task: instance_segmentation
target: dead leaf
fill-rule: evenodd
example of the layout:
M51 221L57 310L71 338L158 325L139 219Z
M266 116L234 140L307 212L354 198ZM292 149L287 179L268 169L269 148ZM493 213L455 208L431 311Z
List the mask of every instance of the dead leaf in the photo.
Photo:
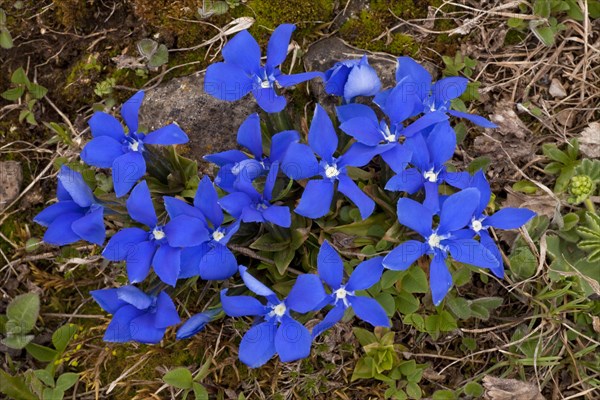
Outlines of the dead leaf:
M9 204L19 195L23 177L22 168L20 163L16 161L4 161L0 163L0 210L4 209Z
M579 139L580 149L584 156L591 158L600 158L600 122L591 122L581 133Z
M593 316L592 319L592 325L595 332L600 333L600 317L596 316Z
M530 130L527 127L520 119L513 108L514 103L503 101L496 106L494 114L490 116L491 121L497 124L498 128L494 130L504 136L511 135L515 136L520 139L523 139L531 134Z
M507 195L507 200L503 203L503 207L512 207L527 208L535 212L539 215L544 215L552 219L556 218L556 214L560 212L560 204L556 199L547 194L543 193L539 195L529 195L512 190L510 187L506 187Z
M556 78L553 78L551 82L549 89L549 94L556 98L563 98L567 96L566 90L565 89L561 82Z
M535 385L513 379L508 379L496 378L488 375L483 378L483 383L485 390L485 398L491 400L546 400L539 391Z

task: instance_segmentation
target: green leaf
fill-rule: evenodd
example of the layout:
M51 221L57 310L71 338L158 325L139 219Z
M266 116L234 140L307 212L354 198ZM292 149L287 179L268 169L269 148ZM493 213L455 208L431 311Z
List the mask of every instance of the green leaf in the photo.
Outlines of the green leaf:
M533 13L537 16L544 18L549 18L551 14L551 1L547 0L535 0L533 4Z
M43 400L63 400L64 396L64 391L57 388L51 389L53 388L48 388L43 390Z
M148 67L153 68L157 68L167 63L169 59L169 55L167 47L163 44L161 44L158 48L156 52L154 54L150 59L148 63Z
M11 34L10 33L7 29L2 27L1 29L0 27L0 47L4 48L5 49L9 49L13 47L14 45Z
M507 20L507 24L510 28L519 29L523 29L527 26L526 22L522 19L518 18L510 18Z
M441 332L449 332L457 329L457 323L454 317L447 311L443 310L438 314L431 315L425 318L425 327L428 333L435 339L439 336Z
M48 90L44 87L38 84L34 83L31 83L27 85L27 87L29 92L34 98L35 99L41 99L46 95Z
M362 328L354 327L353 332L355 336L359 342L363 347L373 343L377 343L378 341L376 336L371 332L367 330Z
M391 294L383 292L374 298L381 304L389 318L390 317L393 316L395 312L396 306L394 299Z
M412 314L418 311L420 305L420 301L412 294L406 291L400 291L396 296L395 305L398 312L403 315L407 315Z
M479 383L475 382L470 382L465 385L464 389L464 393L467 395L477 398L482 396L484 392L483 388Z
M277 252L274 255L273 260L278 271L282 275L283 275L294 258L295 254L295 250L290 248L286 248L285 250Z
M426 330L424 317L419 314L413 313L415 314L410 314L406 315L403 319L403 323L415 327L418 331L423 332L427 331Z
M193 382L193 389L195 397L196 400L209 400L209 395L205 387L197 382Z
M258 238L257 240L252 243L249 247L253 249L271 252L278 252L282 251L286 249L290 246L290 241L281 242L272 237L272 234L266 233Z
M413 265L407 270L407 274L403 278L401 284L403 290L405 290L410 293L426 293L429 291L429 287L428 283L427 276L423 270L417 266Z
M76 383L79 378L79 374L77 373L67 372L59 376L56 382L56 388L60 389L64 391L65 391L72 387Z
M515 182L512 187L515 191L524 193L529 194L535 194L538 189L538 187L533 183L527 180L521 180L516 182Z
M142 56L148 60L155 54L158 49L158 45L159 46L157 42L153 40L148 38L144 38L137 43L137 47L138 51Z
M405 390L408 396L413 399L420 399L422 395L422 392L418 384L414 382L409 382L405 388Z
M43 382L45 386L52 387L50 388L55 387L55 383L53 375L47 370L45 369L41 369L37 370L32 371L36 377Z
M510 269L516 276L522 280L529 278L534 275L537 269L538 263L537 259L528 247L519 247L509 256L510 264Z
M55 359L58 354L58 352L48 347L44 346L34 343L29 343L26 347L27 352L33 357L39 361L44 362L49 362Z
M476 173L477 171L481 170L485 171L487 169L491 162L490 158L485 156L481 156L473 160L469 165L467 169L470 174L472 175Z
M5 11L1 8L0 9L0 26L2 26L6 25L6 15Z
M210 9L214 15L222 15L228 12L229 8L227 2L223 1L215 1L212 5Z
M62 326L53 333L52 338L52 342L54 346L59 353L63 353L65 350L68 344L72 339L76 333L78 328L76 324L67 324Z
M550 47L554 45L555 41L555 32L552 28L548 27L541 26L539 27L535 27L530 24L530 29L534 34L545 46Z
M455 400L458 398L457 397L453 391L447 390L440 390L435 392L434 392L432 396L432 400Z
M12 335L8 336L1 340L2 343L8 347L14 349L19 350L24 348L33 340L34 336L32 335Z
M10 398L16 400L39 400L39 398L31 392L24 381L21 377L13 376L0 369L0 382L2 382L2 385L0 385L0 392L6 395Z
M168 384L177 388L182 389L191 389L193 385L193 378L191 372L187 368L183 367L179 367L168 372L163 376L163 381Z
M17 322L21 327L23 333L31 331L34 327L39 314L40 302L38 294L34 293L27 293L15 297L8 306L6 312L8 319Z
M17 86L19 87L12 88L7 90L0 95L5 99L9 101L15 101L19 99L23 94L25 90L26 89L22 86Z
M376 373L375 368L375 363L372 357L364 357L359 359L355 366L351 379L352 382L358 379L368 379L373 377Z
M11 76L11 82L16 85L28 85L30 82L23 68L21 67L20 67L16 70L15 70Z
M468 301L464 298L452 296L448 296L446 300L445 305L460 319L467 319L471 317L471 312Z

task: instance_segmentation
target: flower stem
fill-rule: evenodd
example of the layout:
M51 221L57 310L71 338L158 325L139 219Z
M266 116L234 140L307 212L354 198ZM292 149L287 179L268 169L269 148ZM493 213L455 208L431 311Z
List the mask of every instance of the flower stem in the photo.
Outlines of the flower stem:
M588 198L584 200L584 205L585 205L587 210L592 213L595 214L596 214L596 210L594 205L590 197L588 197Z

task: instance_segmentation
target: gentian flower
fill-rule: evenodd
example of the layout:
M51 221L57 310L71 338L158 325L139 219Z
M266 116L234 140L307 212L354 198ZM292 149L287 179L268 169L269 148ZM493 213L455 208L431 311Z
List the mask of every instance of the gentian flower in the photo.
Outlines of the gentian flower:
M292 179L299 180L321 175L322 179L309 180L306 186L295 212L308 218L319 218L329 213L334 192L335 183L338 182L338 190L350 199L358 208L363 219L367 219L374 210L375 204L352 180L347 174L346 166L358 167L363 166L379 153L379 149L356 143L351 146L346 153L336 158L333 155L338 145L338 138L327 112L319 105L317 105L308 135L308 142L310 146L298 143L291 143L282 164L283 172ZM322 159L317 161L315 153Z
M282 362L289 362L307 357L310 353L312 339L309 330L290 316L290 310L300 313L305 313L311 311L322 301L326 294L320 280L316 275L310 274L300 275L286 299L280 301L274 292L248 273L246 267L239 266L240 274L247 288L256 294L266 298L266 305L252 296L226 296L227 289L221 290L221 303L226 314L232 317L252 316L257 317L256 323L243 337L239 347L239 360L252 368L259 367L266 363L271 357L277 353Z
M467 89L468 79L461 77L446 77L432 84L432 78L429 72L414 60L409 57L399 57L397 61L396 80L400 86L385 92L382 92L376 100L385 101L388 95L399 88L404 94L405 97L409 97L415 100L410 117L423 113L427 114L432 113L447 113L456 117L464 118L480 126L487 128L495 128L497 126L485 118L480 116L454 110L450 109L451 105L451 100L455 99L462 95Z
M177 330L176 339L179 340L186 339L194 335L202 330L206 325L214 320L222 310L221 308L214 309L208 310L204 312L196 314L191 317Z
M408 240L391 251L383 260L383 267L394 270L405 270L422 255L428 254L432 256L430 267L430 285L434 304L439 305L452 285L452 277L448 270L445 261L449 253L455 261L493 270L498 268L498 260L484 245L473 239L470 233L466 228L471 221L480 200L480 195L478 190L474 188L467 188L446 198L442 205L439 220L437 227L432 227L434 213L428 208L409 198L402 198L397 201L397 215L400 223L416 231L424 238L424 242L413 240Z
M374 96L381 90L381 83L375 70L370 66L366 54L360 59L337 62L332 68L325 72L325 89L326 93L342 97L345 103L350 103L356 96Z
M112 176L115 193L118 198L125 195L146 172L146 162L144 158L145 145L169 145L180 144L188 142L188 137L177 124L173 123L147 134L138 132L138 113L144 97L144 91L139 91L123 104L121 111L122 116L128 128L127 134L116 118L103 112L96 112L88 122L92 133L93 139L85 145L81 153L81 159L89 165L101 168L112 168Z
M245 120L240 127L237 134L237 143L249 150L253 157L249 157L244 153L238 150L230 150L223 152L204 156L205 159L219 166L220 169L215 182L221 188L229 192L235 191L234 184L240 179L251 181L265 173L269 170L273 162L281 162L290 144L299 141L299 133L293 130L283 131L272 136L271 141L271 148L268 156L263 155L263 146L260 121L258 114L254 113Z
M166 225L159 224L146 181L142 181L132 191L126 203L129 214L133 220L149 227L149 230L133 227L120 230L110 240L102 254L106 258L112 261L126 260L128 278L133 283L143 281L148 274L151 264L160 279L171 286L175 286L180 270L180 255L183 247L196 246L208 240L208 232L202 220L185 215L174 216Z
M179 278L188 278L194 276L199 276L205 280L225 280L237 272L238 266L236 259L232 252L228 249L227 244L232 236L236 233L240 225L239 221L223 226L224 216L219 203L218 194L209 178L205 175L199 184L192 206L181 200L171 197L164 196L165 207L172 218L184 215L203 220L208 233L207 240L197 246L188 247L184 248L181 254L181 262Z
M354 270L345 284L341 284L344 271L342 259L326 240L321 247L317 259L318 274L330 288L331 292L319 306L331 305L335 306L327 314L323 320L313 328L312 334L313 338L334 325L341 320L346 309L351 307L358 318L374 326L381 326L390 327L389 320L383 307L375 300L369 297L355 294L356 290L366 290L379 281L383 272L382 257L377 257L361 262Z
M111 342L120 342L135 341L150 344L157 344L163 337L167 327L178 324L180 320L174 304L170 297L163 291L155 295L148 295L135 286L128 285L123 287L91 291L92 296L102 309L114 315L104 335L104 341Z
M63 165L58 175L58 182L57 197L59 201L43 210L34 218L35 222L48 228L45 233L43 239L46 243L57 245L64 245L83 240L99 245L103 244L106 236L103 218L104 208L93 195L92 191L85 182L82 174Z
M286 104L286 97L277 95L274 89L275 84L284 87L292 86L314 78L323 76L322 72L311 72L289 75L283 74L278 67L284 62L292 33L296 27L291 24L282 24L277 27L272 34L267 47L267 56L265 65L261 67L261 51L259 45L247 30L243 30L234 37L224 46L222 51L224 62L214 63L207 68L204 83L205 92L219 99L229 101L237 101L251 92L262 109L270 114L283 110Z
M412 151L411 162L415 167L406 169L396 169L394 164L390 165L397 174L387 182L385 189L392 191L402 191L412 194L423 188L425 193L424 205L436 213L439 209L439 184L446 183L458 188L463 188L467 186L471 178L468 172L449 172L444 164L451 159L456 147L456 135L447 121L435 125L426 139L420 134L416 134L408 145Z
M499 278L504 278L504 265L500 250L488 231L490 227L497 229L518 229L534 217L536 213L528 209L507 207L500 210L489 216L484 214L491 197L491 190L484 173L480 170L473 176L471 186L477 188L481 194L479 203L468 227L474 237L478 235L481 243L495 256L498 261L498 267L491 270Z
M241 180L237 186L238 191L225 196L219 200L220 206L236 219L240 219L243 222L269 222L286 228L291 226L291 216L289 207L271 204L272 197L272 193L276 180L279 168L278 162L274 162L266 178L264 189L262 194L257 191L253 186L251 182Z

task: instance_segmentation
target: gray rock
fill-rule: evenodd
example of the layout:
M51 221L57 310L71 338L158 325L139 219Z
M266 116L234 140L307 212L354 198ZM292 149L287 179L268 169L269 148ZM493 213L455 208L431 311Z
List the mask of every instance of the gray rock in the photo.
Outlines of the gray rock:
M170 123L175 122L185 131L190 139L188 144L189 152L182 152L187 156L199 162L200 169L204 172L212 171L208 163L202 161L202 156L209 154L237 148L236 138L238 129L241 124L250 114L257 112L259 108L251 94L236 102L228 102L217 99L205 93L203 87L204 74L197 73L185 77L172 79L168 82L153 89L147 91L140 113L140 119L142 124L149 129L153 130Z
M16 161L2 161L0 164L0 211L4 209L9 204L19 195L21 186L23 181L23 176L21 164Z

